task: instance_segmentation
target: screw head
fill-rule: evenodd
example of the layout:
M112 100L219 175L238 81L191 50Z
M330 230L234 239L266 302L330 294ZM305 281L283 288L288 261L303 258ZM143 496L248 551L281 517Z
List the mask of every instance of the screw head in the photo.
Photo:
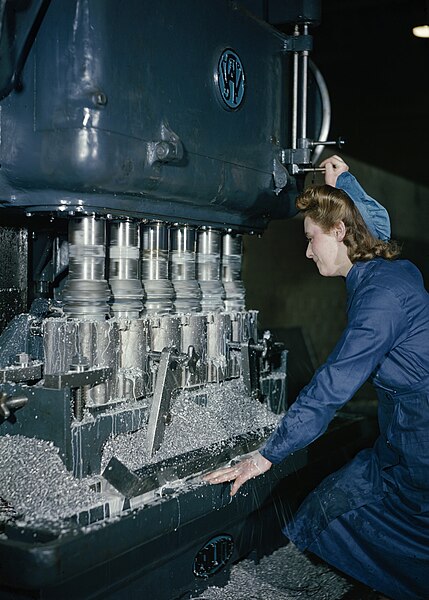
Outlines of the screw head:
M107 96L104 92L100 91L98 91L93 94L92 99L94 105L98 107L102 107L106 105L107 103Z

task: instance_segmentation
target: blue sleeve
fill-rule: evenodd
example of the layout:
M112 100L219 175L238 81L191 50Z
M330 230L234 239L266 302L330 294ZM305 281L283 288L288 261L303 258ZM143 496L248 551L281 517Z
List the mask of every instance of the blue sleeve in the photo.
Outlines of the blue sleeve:
M346 192L354 202L361 214L366 224L371 232L375 237L386 241L390 239L391 229L388 211L378 202L375 199L368 195L353 175L349 172L344 172L339 175L336 183L336 187Z
M337 410L346 403L369 377L396 343L408 330L408 321L398 299L391 290L374 285L366 287L364 293L354 299L349 311L348 324L335 348L324 365L316 372L308 385L303 389L261 451L262 455L273 463L279 463L291 453L305 447L324 433Z

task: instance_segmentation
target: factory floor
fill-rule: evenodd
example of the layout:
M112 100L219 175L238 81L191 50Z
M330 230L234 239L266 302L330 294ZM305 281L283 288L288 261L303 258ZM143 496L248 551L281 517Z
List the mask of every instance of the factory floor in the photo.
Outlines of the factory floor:
M343 575L316 557L300 552L291 542L270 555L256 562L249 558L238 563L232 567L228 583L223 587L212 586L195 598L202 600L378 600L384 597L362 584Z

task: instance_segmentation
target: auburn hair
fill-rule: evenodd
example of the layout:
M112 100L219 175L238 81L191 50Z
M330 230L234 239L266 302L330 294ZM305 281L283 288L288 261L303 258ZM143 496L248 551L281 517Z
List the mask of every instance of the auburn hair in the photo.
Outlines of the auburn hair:
M379 257L391 260L397 258L401 252L397 243L393 241L384 241L377 238L372 235L356 206L347 193L340 189L327 185L313 186L309 187L296 198L296 206L303 214L320 226L325 233L329 233L341 220L345 224L346 232L343 241L347 248L348 256L351 262L364 261Z

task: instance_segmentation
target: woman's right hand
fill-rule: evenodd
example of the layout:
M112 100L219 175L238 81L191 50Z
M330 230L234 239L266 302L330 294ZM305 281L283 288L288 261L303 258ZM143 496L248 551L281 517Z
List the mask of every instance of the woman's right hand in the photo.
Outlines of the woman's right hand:
M203 477L204 480L209 483L214 484L231 481L234 482L231 489L230 495L233 496L244 483L250 479L254 478L264 473L270 469L272 465L272 463L258 452L255 452L254 454L242 461L231 467L225 467L210 473Z
M320 167L325 168L325 184L335 187L337 179L340 174L349 170L349 168L342 158L337 155L333 155L320 163Z

